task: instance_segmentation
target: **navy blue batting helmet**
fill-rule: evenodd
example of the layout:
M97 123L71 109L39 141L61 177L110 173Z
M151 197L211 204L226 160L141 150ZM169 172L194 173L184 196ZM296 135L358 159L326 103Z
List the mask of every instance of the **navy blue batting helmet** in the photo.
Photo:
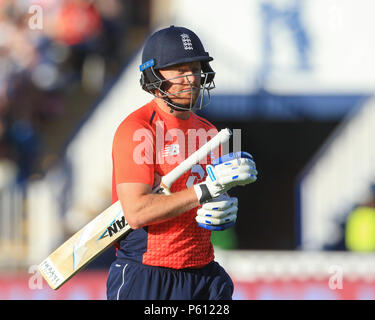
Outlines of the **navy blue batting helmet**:
M152 34L146 41L143 49L142 58L142 64L140 65L141 77L141 86L146 92L154 93L155 89L160 89L162 82L166 80L161 75L157 70L175 65L199 61L201 65L202 74L201 79L201 85L203 89L208 90L215 88L212 84L215 74L209 63L213 58L206 52L200 39L194 32L184 27L178 27L172 26L160 30ZM181 109L187 109L183 107Z
M206 62L214 60L205 50L198 36L192 31L183 27L170 26L170 27L160 30L151 35L147 40L144 47L142 57L142 64L154 59L154 69L159 69L178 64L197 61Z

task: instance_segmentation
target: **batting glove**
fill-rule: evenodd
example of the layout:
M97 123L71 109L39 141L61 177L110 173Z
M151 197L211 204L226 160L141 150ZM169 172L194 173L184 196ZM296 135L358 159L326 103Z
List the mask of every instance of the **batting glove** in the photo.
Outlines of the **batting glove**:
M234 153L230 153L222 157L213 160L212 165L207 165L206 170L208 175L205 181L193 186L198 199L201 204L219 196L235 186L243 186L247 184L255 182L257 178L257 172L255 163L251 155L246 152L238 152Z
M237 218L238 204L238 199L235 197L231 197L226 194L224 194L219 197L203 204L201 208L197 212L196 220L199 226L206 229L213 231L221 231L229 228L233 226Z

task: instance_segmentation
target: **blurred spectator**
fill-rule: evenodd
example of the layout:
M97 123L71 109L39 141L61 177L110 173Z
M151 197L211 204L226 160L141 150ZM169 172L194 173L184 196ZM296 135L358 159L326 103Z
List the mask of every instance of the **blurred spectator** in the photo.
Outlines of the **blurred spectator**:
M84 0L64 0L56 18L56 32L55 36L57 41L60 41L68 45L75 45L83 42L90 38L98 36L101 30L101 21L98 10L90 1Z
M351 212L349 216L346 224L345 237L345 241L347 249L351 251L366 252L375 252L375 185L373 185L371 195L369 199L357 207Z
M19 172L19 182L25 181L29 176L37 171L45 151L44 136L64 133L46 132L52 127L47 125L52 120L57 121L72 108L81 108L83 114L91 104L73 103L86 94L99 94L100 90L118 73L129 54L127 38L133 24L139 26L133 13L138 6L149 1L113 0L0 0L0 158L7 158L17 163ZM42 8L43 16L42 30L30 29L29 22L34 13L29 13L29 9L34 3ZM65 125L65 137L69 136L73 126ZM147 33L148 26L144 26Z

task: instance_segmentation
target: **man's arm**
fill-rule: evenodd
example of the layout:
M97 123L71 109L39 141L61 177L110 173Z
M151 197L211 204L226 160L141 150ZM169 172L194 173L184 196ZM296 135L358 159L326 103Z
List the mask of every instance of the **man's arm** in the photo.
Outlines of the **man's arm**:
M132 229L138 229L142 227L160 222L177 216L200 205L196 194L193 187L168 195L158 194L152 194L152 189L150 185L139 183L122 183L117 185L117 193L122 206L126 221L128 222Z
M187 189L168 195L158 194L152 193L152 189L150 185L141 183L123 183L117 185L117 193L122 206L125 218L133 230L144 226L160 222L174 217L218 197L237 185L242 186L256 181L257 177L257 172L255 164L251 155L245 152L237 152L228 154L213 161L213 165L208 165L206 168L208 175L204 181ZM232 216L226 216L224 211L220 216L222 220L220 224L231 222ZM200 217L198 222L202 223ZM212 222L218 223L215 219ZM207 224L212 225L211 221Z

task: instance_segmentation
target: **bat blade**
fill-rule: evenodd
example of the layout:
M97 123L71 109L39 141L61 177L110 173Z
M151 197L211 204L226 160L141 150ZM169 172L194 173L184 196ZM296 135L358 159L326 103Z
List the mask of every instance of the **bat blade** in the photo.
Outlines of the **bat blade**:
M131 231L130 227L126 221L119 201L117 201L71 237L39 264L39 269L42 275L52 289L56 290L104 251L116 241Z
M123 212L120 201L119 200L101 213L94 219L72 236L39 264L38 268L44 278L52 289L56 290L86 266L99 255L121 238L126 236L132 230L126 221ZM156 188L152 191L159 194L162 189L162 193L169 194L169 188L178 178L220 145L228 141L232 133L229 129L223 129L213 138L203 146L182 162L174 169L162 178L161 183L165 188Z

